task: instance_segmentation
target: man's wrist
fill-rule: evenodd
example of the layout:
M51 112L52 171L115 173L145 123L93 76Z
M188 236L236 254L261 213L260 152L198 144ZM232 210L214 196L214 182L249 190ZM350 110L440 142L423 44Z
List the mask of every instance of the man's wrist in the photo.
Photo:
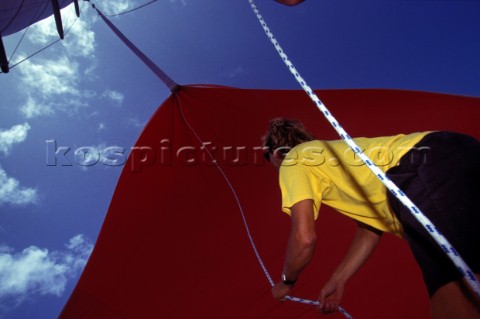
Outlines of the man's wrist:
M293 287L297 281L297 279L292 279L288 277L287 276L284 272L282 275L282 281L285 286L288 286Z

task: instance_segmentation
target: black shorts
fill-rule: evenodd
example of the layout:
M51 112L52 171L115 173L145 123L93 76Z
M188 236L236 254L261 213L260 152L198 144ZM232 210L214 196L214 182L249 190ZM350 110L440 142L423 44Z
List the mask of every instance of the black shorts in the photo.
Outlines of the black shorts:
M462 134L449 132L434 132L427 135L411 150L401 158L399 165L388 170L387 175L423 212L449 241L475 273L480 274L480 142L474 138ZM405 237L422 271L430 296L434 294L437 289L449 282L459 280L462 276L453 263L445 254L424 228L404 205L392 195L388 193L389 204L403 226Z

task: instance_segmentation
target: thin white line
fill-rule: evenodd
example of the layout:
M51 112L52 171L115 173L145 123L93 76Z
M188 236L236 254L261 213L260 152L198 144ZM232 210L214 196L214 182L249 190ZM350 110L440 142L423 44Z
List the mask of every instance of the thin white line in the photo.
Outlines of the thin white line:
M205 150L225 180L231 191L236 201L238 207L241 214L245 229L251 245L254 251L256 257L267 279L272 287L275 285L262 259L254 242L248 223L238 196L234 188L229 179L218 163L214 158L210 151L206 148ZM179 109L183 119L185 123L190 129L193 133L199 142L199 143L203 144L204 142L195 130L190 124L184 115L181 105L179 105ZM292 301L312 305L319 305L319 302L290 296L286 296L286 299ZM352 319L352 318L343 308L339 307L339 311L347 318Z
M249 240L254 251L256 257L267 279L272 287L275 285L261 257L255 244L244 213L243 208L240 202L240 200L233 186L225 173L220 166L215 160L213 156L209 150L205 148L206 152L221 174L229 187L236 201L238 207L241 214L242 218ZM186 124L190 129L201 144L205 143L204 142L197 133L187 120L184 115L182 108L179 104L179 109L183 119Z

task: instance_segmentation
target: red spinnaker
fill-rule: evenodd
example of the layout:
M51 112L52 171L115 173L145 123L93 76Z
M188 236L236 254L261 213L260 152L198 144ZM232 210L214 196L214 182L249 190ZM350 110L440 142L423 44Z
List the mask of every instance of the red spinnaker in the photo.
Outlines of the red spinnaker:
M221 318L238 319L259 318L266 319L317 318L315 307L291 302L279 303L272 298L269 284L255 256L247 235L235 196L226 180L208 154L213 155L228 179L242 208L261 257L274 280L280 279L290 222L288 216L281 212L277 172L262 158L261 139L270 118L281 116L300 119L321 139L338 139L337 135L303 91L237 89L222 87L183 86L163 103L143 131L123 170L103 226L91 257L74 291L60 316L64 319L83 318ZM351 136L377 136L428 130L453 130L480 137L480 98L395 90L330 90L316 92ZM347 285L342 306L357 319L403 319L428 318L428 297L420 273L405 241L387 233L372 257ZM295 289L295 296L311 299L316 298L322 285L345 254L355 229L354 222L323 205L317 225L319 238L316 254L313 261L302 275ZM328 318L344 318L340 313Z

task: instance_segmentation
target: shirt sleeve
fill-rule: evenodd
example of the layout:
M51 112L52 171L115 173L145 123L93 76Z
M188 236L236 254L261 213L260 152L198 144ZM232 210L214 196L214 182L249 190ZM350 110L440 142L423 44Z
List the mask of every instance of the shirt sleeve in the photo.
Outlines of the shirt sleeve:
M291 207L295 204L303 200L309 199L313 200L313 209L315 218L317 220L322 198L322 193L318 187L322 181L315 178L309 174L308 169L305 165L295 165L291 166L282 166L280 169L279 182L282 195L282 210L289 215L291 215Z

